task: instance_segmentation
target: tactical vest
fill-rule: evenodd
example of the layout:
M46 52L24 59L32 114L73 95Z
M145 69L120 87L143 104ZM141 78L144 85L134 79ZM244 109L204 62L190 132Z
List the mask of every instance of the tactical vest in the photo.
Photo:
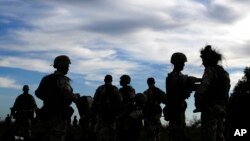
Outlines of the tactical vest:
M144 92L147 97L147 101L144 110L145 108L144 113L145 111L145 116L149 116L160 115L162 114L162 109L160 105L160 104L165 102L165 93L163 91L156 87L151 87L153 88L150 88Z
M119 92L120 92L122 97L123 103L124 104L132 103L134 100L135 94L135 90L130 86L127 86L120 88Z
M208 88L206 93L204 95L204 99L206 104L213 105L213 104L224 105L228 103L229 96L230 82L229 74L220 66L219 67L218 65L213 68L214 75L214 79L211 82Z
M188 78L187 76L180 73L172 72L170 73L169 73L167 78L166 79L167 97L169 101L177 102L182 102L189 97L191 92L189 88L188 89L188 85L187 80L188 82Z
M65 108L69 107L72 102L72 101L68 99L62 94L61 90L58 85L58 80L63 79L65 79L69 81L69 79L65 76L57 74L51 74L43 78L39 87L36 92L36 96L43 100L44 106L45 108L50 110L53 111L58 111L65 110Z
M111 85L104 85L100 87L99 86L98 94L97 92L98 98L99 99L94 99L94 105L96 109L98 114L101 116L104 121L108 122L112 122L119 112L121 102L121 98L119 94L118 90L115 86Z

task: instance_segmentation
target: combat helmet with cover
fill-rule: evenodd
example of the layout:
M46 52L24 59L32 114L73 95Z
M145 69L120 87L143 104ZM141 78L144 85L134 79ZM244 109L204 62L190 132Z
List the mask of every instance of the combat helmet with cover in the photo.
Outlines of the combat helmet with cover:
M123 74L120 78L120 81L124 84L130 84L131 79L129 75L124 74L124 76Z
M71 64L70 58L68 56L64 55L61 55L57 56L54 60L53 67L56 68L67 66L70 64Z
M171 56L171 58L170 62L173 64L177 64L187 62L187 57L185 56L186 55L180 52L177 52L175 53Z

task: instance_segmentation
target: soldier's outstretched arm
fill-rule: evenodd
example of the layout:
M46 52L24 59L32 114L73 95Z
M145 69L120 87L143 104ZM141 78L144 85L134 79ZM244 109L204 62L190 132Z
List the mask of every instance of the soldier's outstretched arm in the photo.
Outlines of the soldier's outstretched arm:
M189 89L192 91L196 91L198 88L202 80L202 78L198 78L193 76L189 76L188 79L188 87L191 87Z

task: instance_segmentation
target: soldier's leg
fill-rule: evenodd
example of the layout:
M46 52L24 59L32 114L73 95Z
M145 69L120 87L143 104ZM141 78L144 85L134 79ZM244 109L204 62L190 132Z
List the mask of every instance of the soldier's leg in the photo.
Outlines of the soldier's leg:
M217 131L217 119L206 113L201 113L201 132L202 136L201 134L202 141L216 141L217 133L216 135Z
M224 118L221 118L217 120L217 141L225 141L225 122Z
M49 120L47 122L47 137L48 141L65 141L66 132L67 128L67 121L60 115L56 115L54 114L49 116Z

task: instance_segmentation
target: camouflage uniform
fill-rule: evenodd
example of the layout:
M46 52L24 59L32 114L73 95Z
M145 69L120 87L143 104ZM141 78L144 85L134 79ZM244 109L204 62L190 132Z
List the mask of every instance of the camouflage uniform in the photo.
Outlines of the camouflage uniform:
M195 89L195 82L199 80L197 78L182 74L181 72L184 68L185 64L187 61L186 55L180 52L175 52L171 57L171 62L174 66L174 68L172 72L168 74L168 76L166 79L166 83L167 101L166 105L164 108L164 114L165 120L169 121L169 125L170 135L169 133L170 140L180 141L184 141L185 139L185 132L184 130L186 125L185 122L185 111L187 107L187 104L185 100L189 97L191 92Z
M134 129L129 130L128 131L128 127L130 129L130 124L132 124L133 123L128 123L129 121L134 122L133 120L129 120L125 118L128 115L124 114L124 111L127 111L135 106L134 100L135 96L135 89L131 86L129 85L131 80L129 75L122 75L120 78L120 85L122 86L119 90L120 93L122 97L122 103L120 111L121 112L120 117L118 120L117 128L118 132L118 136L120 140L127 140L129 134L131 134L131 130L133 130ZM129 135L133 137L135 135ZM131 138L132 140L134 139L132 138ZM125 117L122 117L123 116Z
M30 138L31 136L31 121L34 117L34 111L35 111L37 107L36 102L33 96L28 93L28 90L25 92L17 97L15 101L14 105L11 109L11 113L14 118L16 119L14 125L16 129L16 134L19 136L23 136L26 138ZM25 85L24 88L27 87L27 89L29 89L27 85Z
M225 117L228 100L229 83L223 93L223 88L225 88L226 87L221 85L225 83L223 82L219 82L221 81L219 77L224 74L228 78L224 78L229 80L228 72L227 74L222 67L218 66L214 67L210 67L206 68L200 86L197 91L195 95L196 101L195 100L196 105L200 110L201 108L201 117L202 139L205 141L214 141L218 140L219 141L223 141L224 139L224 127ZM218 74L221 73L223 74Z
M81 140L87 140L92 141L93 130L93 126L92 123L93 119L91 109L92 111L93 98L90 96L82 96L75 102L80 116L79 123L79 125L81 129Z
M119 116L119 120L120 118L122 122L123 120L123 125L121 129L120 130L120 141L138 141L140 137L143 126L143 122L142 124L143 118L143 112L145 104L147 99L146 95L142 94L143 93L139 93L135 95L135 102L126 106L126 107Z
M221 60L221 55L211 49L211 46L206 46L201 52L201 56L205 69L200 86L198 88L195 94L195 104L197 111L201 110L201 121L202 141L225 141L224 134L225 118L228 101L228 94L230 87L230 82L229 75L222 66L217 65L218 61Z
M93 113L96 118L95 129L94 128L96 135L97 133L97 140L100 141L115 141L117 137L116 136L116 119L119 113L119 108L120 110L122 98L116 86L112 85L112 77L109 75L107 76L111 77L111 81L110 82L106 82L106 80L104 85L98 87L94 96L93 107Z
M69 58L66 56L59 56L57 57L56 57L54 62L54 66L57 70L53 73L44 77L41 81L39 85L39 86L35 92L36 96L43 101L43 106L39 112L38 116L40 116L40 118L44 124L42 125L45 125L45 140L48 141L64 141L65 139L68 123L69 125L71 121L71 117L74 111L72 107L70 106L73 101L77 98L77 94L73 94L73 90L70 83L70 79L66 76L70 62Z
M185 75L180 72L174 72L174 71L170 73L166 79L167 95L167 103L165 108L164 109L164 114L165 120L169 121L170 138L173 140L180 141L184 140L185 136L184 131L186 125L185 120L185 111L187 107L187 104L185 100L189 97L192 91L189 86L189 79L188 75Z
M144 120L145 126L147 133L149 136L150 140L155 141L159 141L160 139L160 134L161 124L160 119L162 115L162 109L160 105L162 103L166 103L166 97L165 92L155 86L154 83L155 83L153 78L149 78L148 80L149 88L144 92L145 96L146 94L147 100L144 110ZM150 81L152 82L149 82Z

